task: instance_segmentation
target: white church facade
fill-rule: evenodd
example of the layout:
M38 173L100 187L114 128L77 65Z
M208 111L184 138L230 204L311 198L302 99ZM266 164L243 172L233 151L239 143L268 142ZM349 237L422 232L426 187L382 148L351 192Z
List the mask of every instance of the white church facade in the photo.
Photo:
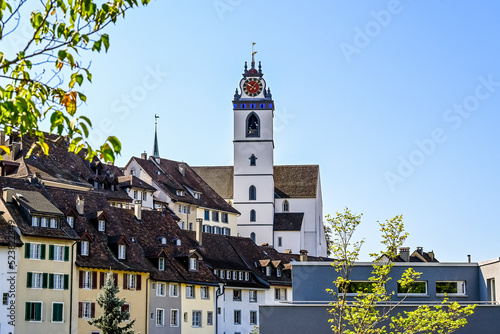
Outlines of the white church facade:
M323 224L321 185L318 165L296 165L274 166L274 155L273 119L275 107L270 90L263 76L261 64L256 68L253 54L250 70L246 62L243 75L233 100L234 128L234 166L193 167L196 173L204 179L220 196L233 205L240 214L237 220L238 235L252 238L257 244L270 244L280 252L291 252L296 254L303 250L314 256L326 256L326 242Z

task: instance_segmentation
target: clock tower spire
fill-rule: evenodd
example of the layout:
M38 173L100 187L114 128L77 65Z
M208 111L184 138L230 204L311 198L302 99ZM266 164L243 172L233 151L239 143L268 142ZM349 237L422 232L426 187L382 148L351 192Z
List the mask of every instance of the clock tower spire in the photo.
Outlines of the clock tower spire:
M274 202L274 157L273 124L274 102L269 88L266 87L266 82L263 77L262 66L259 60L258 70L255 65L255 56L257 52L253 51L253 42L252 49L252 56L250 70L245 62L243 77L234 96L233 103L234 125L234 206L241 214L238 224L238 230L241 236L252 238L257 244L266 243L273 244Z

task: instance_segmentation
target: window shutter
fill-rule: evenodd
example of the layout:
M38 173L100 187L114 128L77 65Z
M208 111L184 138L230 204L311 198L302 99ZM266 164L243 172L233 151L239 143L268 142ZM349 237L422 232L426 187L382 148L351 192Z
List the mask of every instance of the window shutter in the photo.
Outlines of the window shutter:
M123 288L124 290L128 289L127 275L125 272L123 275Z
M78 305L78 318L82 318L83 308L82 302L79 302Z
M115 286L118 286L118 275L117 273L113 273L114 283Z
M81 269L79 272L79 288L83 288L83 285L84 273Z
M51 273L49 275L49 289L53 289L54 287L54 275L55 274Z
M95 303L91 303L91 318L95 318Z
M32 272L28 272L27 275L27 288L31 288L32 286Z
M49 260L54 260L54 245L49 245Z
M26 243L25 246L25 258L30 258L30 243Z
M47 273L43 273L42 276L42 288L47 288L48 276L48 274Z
M26 302L25 315L25 320L28 321L30 320L31 310L31 304L30 302Z
M46 245L45 244L41 244L41 254L40 258L43 260L45 259L46 247Z
M64 251L64 261L69 261L69 246L65 246Z
M66 274L64 276L64 289L67 290L69 289L69 276L70 275Z
M139 274L136 275L137 280L136 285L136 290L141 290L142 284L142 276Z
M104 286L105 278L105 274L104 272L100 272L100 281L99 288L102 288Z
M92 289L97 289L97 273L98 272L94 271L92 273Z
M41 321L41 310L42 304L40 303L34 303L35 305L34 304L35 310L35 319L33 320L40 321Z

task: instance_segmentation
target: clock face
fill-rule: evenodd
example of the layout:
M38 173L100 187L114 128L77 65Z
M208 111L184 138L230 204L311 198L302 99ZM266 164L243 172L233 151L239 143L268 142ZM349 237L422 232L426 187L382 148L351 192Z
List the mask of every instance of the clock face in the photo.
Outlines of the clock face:
M263 84L261 79L255 78L248 78L243 82L243 86L242 89L245 94L251 97L254 97L258 95L262 92L263 88Z

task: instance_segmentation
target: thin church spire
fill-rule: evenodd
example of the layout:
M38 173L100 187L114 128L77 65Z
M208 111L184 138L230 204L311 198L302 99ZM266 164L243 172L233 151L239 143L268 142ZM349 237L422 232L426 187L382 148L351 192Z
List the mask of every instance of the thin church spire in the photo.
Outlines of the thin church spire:
M158 142L157 135L157 120L159 117L156 113L155 116L155 127L154 144L153 153L153 157L158 158L160 157L159 152Z

